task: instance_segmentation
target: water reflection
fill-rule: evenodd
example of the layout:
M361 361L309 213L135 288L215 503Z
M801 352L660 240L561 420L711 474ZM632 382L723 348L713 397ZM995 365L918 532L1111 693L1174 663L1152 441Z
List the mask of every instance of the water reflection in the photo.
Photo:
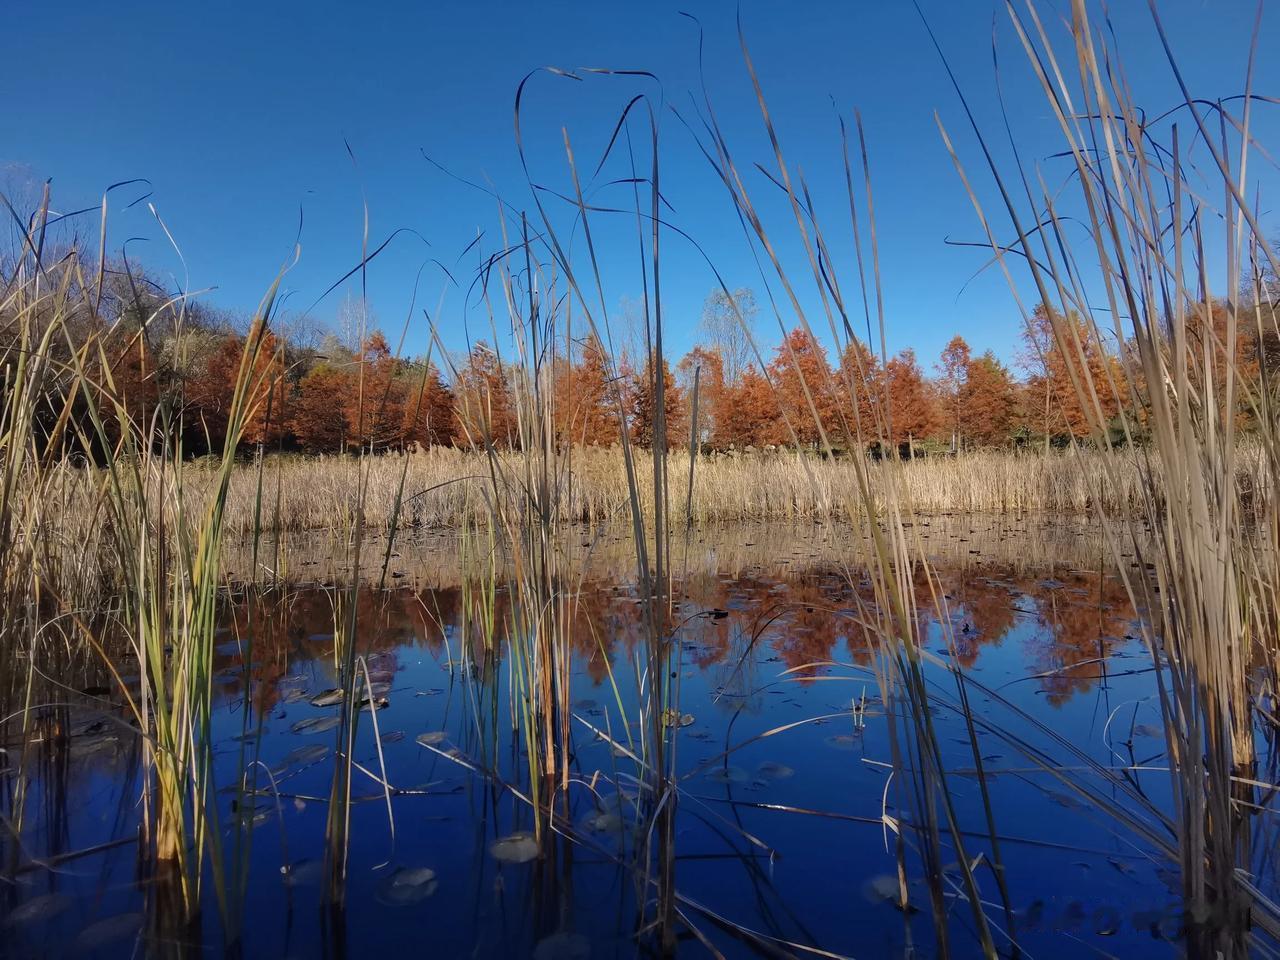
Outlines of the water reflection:
M511 602L501 587L486 601L495 631L482 629L477 589L463 582L456 535L424 534L399 546L383 590L369 583L355 593L358 649L386 706L362 721L354 759L365 768L354 787L352 867L347 912L321 918L318 874L335 735L323 725L337 710L322 694L335 685L334 613L341 552L318 544L293 555L307 582L246 584L225 598L215 656L219 786L270 770L274 789L239 808L220 795L221 828L247 823L245 956L367 955L427 942L438 956L634 956L655 896L653 876L637 869L634 851L647 842L637 810L651 803L636 765L615 747L635 721L635 668L645 636L624 537L596 530L565 545L582 559L582 583L571 617L574 777L555 796L551 816L585 841L576 845L552 830L535 860L521 863L494 855L495 842L535 828L530 809L514 795L522 765L507 665ZM878 694L866 670L874 655L860 616L875 600L869 580L849 564L848 529L818 524L804 529L753 526L699 532L676 547L680 712L671 734L683 789L673 844L685 933L678 952L705 953L704 937L726 956L798 954L794 942L846 955L902 954L930 936L925 916L895 911L878 892L896 866L884 839L886 783L883 723L862 727L848 705L866 695L874 718ZM915 527L934 564L911 571L918 631L936 656L954 656L972 675L1046 709L1054 727L1086 743L1096 736L1092 696L1114 681L1117 698L1141 699L1151 692L1123 660L1137 653L1128 595L1100 562L1097 538L1088 528L1031 520L955 521L940 517ZM11 883L0 885L0 913L21 955L63 955L90 932L87 955L124 956L134 951L143 896L130 842L138 826L138 743L106 672L82 662L74 673L77 696L51 690L31 729L4 740L5 818L15 826L0 838ZM1028 895L1064 912L1084 892L1139 899L1158 912L1168 892L1144 863L1023 773L1000 772L997 803L1013 837L1006 867ZM956 801L977 828L980 797L971 779L955 786ZM1075 956L1074 943L1045 933L1034 956ZM199 949L221 943L212 893ZM973 767L972 755L960 743L944 758L958 769ZM377 775L384 771L393 792L394 833ZM86 852L70 869L48 869L57 856ZM1050 809L1053 837L1036 834Z
M1054 576L1030 575L1011 564L988 563L976 570L941 565L912 571L919 634L925 635L941 620L948 624L957 660L966 670L980 666L984 649L1000 646L1016 631L1033 668L1028 678L1052 704L1061 705L1105 679L1108 659L1134 638L1136 617L1122 582L1105 571L1059 570ZM735 576L697 575L680 582L675 593L686 665L712 674L725 693L742 694L758 685L752 681L764 665L778 664L803 680L821 675L830 661L845 653L860 665L872 662L871 641L858 611L874 606L873 587L863 578L850 587L846 571L813 564L768 575L757 569ZM294 664L307 664L319 683L333 678L333 602L331 592L315 588L286 591L245 589L226 605L224 638L218 647L216 664L224 695L242 696L246 684L245 661L252 652L249 674L256 708L268 712L288 689L281 684ZM495 637L488 638L473 615L465 614L461 586L379 589L368 585L357 593L360 653L393 656L401 648L420 649L451 663L466 653L477 663L502 656L511 619L508 597L500 588L494 598ZM577 661L595 686L606 682L612 664L627 662L645 635L640 606L627 584L592 578L585 582L571 612L569 633ZM703 611L724 611L716 618L696 616ZM940 640L936 652L950 654Z

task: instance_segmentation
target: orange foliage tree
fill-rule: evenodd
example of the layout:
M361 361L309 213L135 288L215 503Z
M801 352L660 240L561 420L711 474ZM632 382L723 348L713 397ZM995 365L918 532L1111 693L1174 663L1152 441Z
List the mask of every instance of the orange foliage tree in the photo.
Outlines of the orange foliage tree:
M351 375L345 370L326 362L322 362L313 367L301 380L291 406L289 428L302 448L311 453L332 453L342 449L348 435L346 412L354 387Z
M935 399L924 377L913 350L907 348L891 358L886 365L885 376L890 409L890 445L896 445L905 442L913 442L931 436L937 428L938 416Z
M102 341L102 355L110 375L110 389L104 372L98 375L100 396L99 403L103 406L104 428L109 438L114 442L120 438L122 426L120 417L125 417L137 428L146 429L159 401L158 366L142 330L120 323L109 330Z
M958 405L963 415L964 437L974 443L986 446L998 445L1007 442L1014 430L1017 402L1017 385L1010 373L990 350L980 356L968 361L963 382L960 387Z
M971 349L963 337L957 335L951 339L942 351L937 367L940 420L945 432L949 434L953 450L961 448L964 440L962 394L971 362Z
M726 385L715 418L713 445L722 449L733 447L738 449L766 442L763 438L780 417L779 408L772 388L762 375L753 368L747 367L742 372L736 384Z
M639 446L647 448L652 446L655 438L656 420L659 408L657 395L658 385L650 357L642 369L632 377L632 385L628 398L632 414L631 433L632 441ZM665 443L668 448L688 445L688 425L682 394L664 357L662 364L663 409L665 413Z
M557 438L560 443L586 446L607 445L617 442L620 435L616 402L609 381L610 374L606 354L598 338L591 335L583 346L580 360L576 365L567 360L559 362L554 385L554 420Z
M406 441L415 443L421 447L453 444L457 438L458 426L455 411L455 397L443 380L437 367L433 363L420 374L414 374L408 381L406 385L408 391L405 406L405 418L402 433Z
M352 388L347 394L346 414L349 444L367 449L382 449L402 445L406 413L406 390L403 380L397 376L400 363L391 353L385 337L380 331L375 331L366 338L351 378Z
M458 374L455 392L458 419L462 435L479 448L491 443L498 448L519 446L517 417L506 366L493 349L482 341L476 343Z
M697 434L699 443L710 443L716 432L717 419L724 414L723 406L726 387L723 358L718 350L696 345L677 365L677 380L686 400L686 406L692 411L695 374L697 370Z
M854 337L842 352L839 365L840 385L845 414L850 430L859 436L864 442L878 437L882 426L879 422L881 399L883 392L883 376L876 355L861 341Z
M789 420L798 442L811 444L819 442L821 435L819 424L829 435L838 422L838 398L832 372L823 346L803 328L797 327L786 335L768 368L777 393L777 402ZM786 423L775 417L772 422L763 425L762 442L780 445L791 442L791 433Z
M1032 394L1041 398L1040 421L1045 437L1058 436L1084 437L1090 433L1090 411L1094 408L1089 386L1091 381L1097 397L1097 409L1104 423L1117 415L1120 408L1120 399L1112 384L1120 384L1120 374L1115 357L1102 346L1089 324L1073 312L1064 316L1042 303L1036 308L1024 337L1028 367L1033 371L1027 386Z
M207 437L210 450L220 450L225 442L230 412L247 344L243 338L230 333L218 346L187 385L186 394L187 408L186 421ZM262 335L246 386L245 417L241 440L244 444L274 443L284 435L286 426L284 364L280 344L272 333L268 331Z
M1186 326L1189 374L1192 383L1200 390L1211 376L1215 400L1220 404L1225 401L1229 371L1235 376L1234 401L1238 427L1246 427L1252 416L1248 395L1249 390L1257 390L1261 368L1256 323L1249 313L1241 312L1237 315L1234 336L1231 330L1229 305L1221 301L1213 301L1208 304L1199 304L1188 314Z

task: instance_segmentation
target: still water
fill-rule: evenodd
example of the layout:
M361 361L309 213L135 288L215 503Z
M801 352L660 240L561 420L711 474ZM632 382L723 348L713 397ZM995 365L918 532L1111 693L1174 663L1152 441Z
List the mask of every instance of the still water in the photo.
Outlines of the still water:
M572 543L583 572L572 628L573 782L555 801L585 844L552 834L533 845L526 760L513 737L503 591L495 595L496 643L487 646L469 608L479 588L461 583L458 538L440 533L394 546L384 589L362 588L358 600L358 641L380 709L361 712L355 748L350 871L345 914L336 919L321 910L323 843L336 740L334 616L338 548L289 546L289 567L261 565L285 580L228 594L216 651L216 778L229 873L240 850L246 886L239 949L245 957L377 956L406 951L438 957L630 957L650 952L651 881L627 854L637 846L637 765L621 747L633 733L643 632L624 535L584 530ZM938 956L932 911L907 812L894 807L888 723L860 618L871 591L850 558L847 529L810 525L718 528L676 541L675 613L680 724L671 737L680 780L673 835L682 956ZM915 597L926 649L942 663L955 659L977 683L969 692L1019 942L1029 957L1176 955L1178 881L1163 861L1000 734L1005 730L1088 778L1088 761L1120 769L1159 806L1169 786L1150 665L1125 588L1108 567L1097 531L1060 521L936 519L915 530L933 561L934 585L920 572ZM7 742L0 952L14 957L137 957L166 946L147 942L136 842L142 788L137 737L124 727L109 677L89 661L68 670L29 742ZM983 793L952 676L935 664L935 723L967 857L992 858ZM191 953L220 953L226 944L211 872ZM947 925L952 956L978 954L968 906L949 897ZM911 907L898 908L894 824L905 834ZM989 865L976 871L997 926L1006 922ZM237 802L235 786L248 769L265 792ZM253 825L238 849L229 826L238 818ZM958 856L948 835L943 856Z

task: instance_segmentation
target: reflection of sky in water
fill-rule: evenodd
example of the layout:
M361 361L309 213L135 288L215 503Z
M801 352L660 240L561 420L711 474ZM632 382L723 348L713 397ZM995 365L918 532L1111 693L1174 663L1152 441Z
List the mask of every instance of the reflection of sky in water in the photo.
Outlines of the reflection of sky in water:
M768 937L855 956L901 955L911 942L931 956L934 936L924 886L911 888L922 912L905 917L875 893L896 867L880 821L890 756L882 705L857 612L872 596L831 566L797 561L786 564L699 565L681 585L680 711L693 715L676 740L676 766L684 777L676 833L678 886L687 916L728 956L752 955L747 944L709 918L709 911ZM532 826L527 808L443 755L451 749L495 765L502 777L518 783L525 760L511 747L506 678L499 658L482 659L472 684L460 673L460 650L481 648L461 627L461 589L417 589L359 596L360 643L376 682L389 682L388 706L375 714L389 780L413 793L394 798L395 843L379 786L356 772L346 949L367 955L429 943L432 956L577 956L585 935L593 956L633 956L638 878L609 859L624 832L591 803L587 787L576 781L567 795L574 823L594 825L592 849L557 840L541 861L503 865L488 854L494 839ZM1121 586L1077 566L1033 574L1023 565L991 562L936 571L949 629L922 615L927 650L948 657L948 633L959 661L992 693L969 689L977 712L1067 762L1065 742L1103 763L1160 763L1150 682ZM218 783L227 785L256 757L276 773L281 800L255 804L245 928L247 956L313 956L322 954L318 869L332 756L307 756L334 743L335 732L294 733L298 724L337 713L308 700L333 684L332 607L323 592L302 591L228 607L217 660ZM1050 928L1074 926L1084 942L1121 956L1168 951L1128 917L1135 910L1161 911L1171 896L1150 861L1107 831L1068 786L1040 771L992 733L980 729L981 761L998 774L988 777L1014 908L1036 912L1040 929L1023 939L1031 956L1077 956L1081 943ZM609 669L628 715L634 716L640 614L628 591L606 581L588 581L572 625L575 767L582 779L635 775L635 765L593 734L591 726L626 740ZM136 824L138 788L122 734L101 731L71 738L101 745L72 755L60 777L48 766L36 770L24 828L25 849L39 857L128 836ZM63 872L29 871L0 904L1 913L50 892L73 895L57 916L10 925L21 954L60 956L79 929L100 918L141 909L131 844L71 862ZM940 706L933 715L970 855L987 848L980 787L963 725L946 703L956 697L954 680L934 670ZM426 867L437 874L433 895L408 905L388 905L387 878L394 867ZM247 723L236 635L255 638L252 698L265 712L263 738L238 741ZM370 715L362 713L355 759L374 772L380 763ZM956 956L974 952L964 905L953 905L950 931ZM209 947L221 942L215 902L210 894L202 936ZM89 955L128 955L132 942L124 936ZM1142 787L1159 798L1168 783L1160 772L1143 776ZM914 597L920 610L932 609L930 585L920 576ZM859 729L849 705L866 694L866 730ZM436 751L415 742L426 731L446 732ZM1018 709L1048 721L1052 736L1017 717ZM1123 903L1121 927L1098 909ZM299 863L290 885L281 881L281 862ZM983 867L982 888L994 903L996 885ZM680 952L704 955L696 940L683 940Z

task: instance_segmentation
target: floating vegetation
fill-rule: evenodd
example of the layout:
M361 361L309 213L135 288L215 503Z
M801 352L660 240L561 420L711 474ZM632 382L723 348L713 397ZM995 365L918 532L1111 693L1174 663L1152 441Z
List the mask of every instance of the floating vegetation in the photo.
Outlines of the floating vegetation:
M289 887L313 886L320 884L323 874L323 861L313 858L303 858L289 865L281 865L280 870L283 883Z
M539 856L539 846L533 834L526 832L516 832L492 842L489 848L490 854L496 859L502 862L519 864L531 861Z
M63 913L73 902L70 896L59 893L49 893L34 897L20 904L12 910L4 920L6 926L22 926L45 922Z
M328 746L320 744L310 744L294 748L281 759L285 765L313 763L323 759L329 754L330 750ZM307 732L294 730L294 732Z
M304 719L293 724L290 728L292 733L302 735L315 735L332 730L339 726L341 719L337 716L328 716Z
M101 919L85 927L75 939L75 949L84 952L93 951L128 938L137 937L142 929L144 918L142 913L130 912L118 914Z
M688 727L695 723L695 717L689 713L681 713L677 710L673 708L666 708L662 714L662 722L665 727L674 728Z
M499 219L424 262L396 349L371 318L388 303L382 249L424 239L408 224L371 249L367 202L361 261L328 287L304 266L305 313L284 314L280 273L246 325L230 322L177 280L143 275L107 211L139 209L150 181L112 184L96 231L80 221L94 208L5 184L0 269L0 792L5 950L61 954L444 952L577 960L593 953L846 956L874 952L1049 958L1167 952L1231 959L1280 955L1273 694L1280 669L1280 262L1273 245L1272 97L1252 91L1255 51L1275 48L1259 17L1251 43L1225 53L1149 5L1171 82L1144 59L1132 88L1106 3L1026 0L989 34L1018 106L969 100L973 31L949 30L925 44L894 53L938 55L953 89L931 113L945 150L878 149L867 133L909 131L913 91L872 75L872 95L904 110L835 111L839 138L824 161L805 117L775 125L767 94L789 66L829 63L826 35L757 76L743 22L738 38L770 151L755 157L731 142L745 120L654 76L628 70L534 71L515 90L516 155L493 166L523 179L478 188ZM894 305L877 228L875 157L932 178L926 153L954 165L982 233L953 253L1017 284L1001 334L1023 331L1017 375L1007 335L982 357L955 336L931 376L886 317L922 313ZM721 245L687 236L665 199L687 195L684 165L659 178L667 143L678 138L726 193L783 339L758 326L755 293L726 286L743 266L736 240L705 305L697 347L682 361L665 351L664 298L687 317L687 239L705 262ZM548 75L612 86L600 131L568 141L586 117L525 137L522 116ZM100 110L64 109L42 70L45 44L10 42L20 119L65 138ZM434 869L391 865L426 852L464 875L438 909L393 919L367 905L411 906L438 892ZM1183 44L1197 53L1196 83L1213 82L1214 54L1244 75L1243 88L1189 90L1173 59ZM321 884L324 927L294 925L295 887ZM331 309L338 312L322 346L295 333ZM476 183L424 157L459 198ZM525 155L559 138L567 168ZM680 130L658 142L659 118L675 103ZM850 217L814 206L843 187ZM634 211L638 233L593 225ZM951 275L930 262L908 294ZM485 30L447 33L454 46L485 42ZM1082 897L1133 904L1123 920ZM403 787L445 765L458 779ZM176 244L156 202L152 233ZM326 737L288 752L288 733ZM681 26L690 60L705 38ZM476 850L507 823L529 826Z
M311 697L309 701L312 706L321 707L327 707L341 704L345 698L345 692L340 688L329 688Z
M397 869L379 884L377 890L377 899L382 903L394 906L405 906L420 902L432 896L439 887L435 871L427 867L411 868L402 867Z
M861 737L853 734L838 734L829 736L824 739L824 743L833 749L844 751L851 751L855 749L861 741Z
M756 768L756 777L761 780L772 781L786 779L792 777L795 772L790 766L774 761L763 761Z

